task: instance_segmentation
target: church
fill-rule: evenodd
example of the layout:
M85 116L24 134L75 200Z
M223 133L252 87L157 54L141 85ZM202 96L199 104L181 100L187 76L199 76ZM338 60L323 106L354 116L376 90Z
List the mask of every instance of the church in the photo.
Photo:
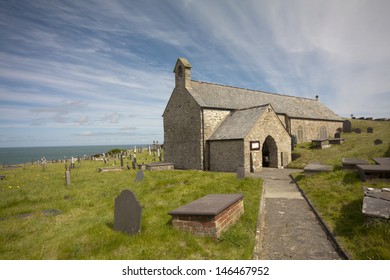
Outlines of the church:
M292 139L299 143L319 139L332 137L338 129L343 127L343 119L320 102L317 97L312 99L252 90L192 80L191 75L191 66L187 59L179 57L174 68L175 82L175 87L163 113L165 162L173 163L176 169L191 169L230 172L236 172L239 167L244 167L246 172L256 172L265 167L281 168L287 166L291 161Z

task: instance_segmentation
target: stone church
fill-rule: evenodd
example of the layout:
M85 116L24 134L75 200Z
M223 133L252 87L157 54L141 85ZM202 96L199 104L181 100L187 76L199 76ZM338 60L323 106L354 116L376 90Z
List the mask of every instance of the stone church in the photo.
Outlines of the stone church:
M338 128L342 127L343 119L337 115L318 100L252 90L191 80L191 66L187 59L179 57L174 68L175 80L175 87L163 113L165 161L173 163L176 169L192 169L231 172L236 172L239 166L243 166L246 172L255 172L260 170L264 167L280 168L286 166L291 160L292 136L299 142L308 142L315 139L332 137Z

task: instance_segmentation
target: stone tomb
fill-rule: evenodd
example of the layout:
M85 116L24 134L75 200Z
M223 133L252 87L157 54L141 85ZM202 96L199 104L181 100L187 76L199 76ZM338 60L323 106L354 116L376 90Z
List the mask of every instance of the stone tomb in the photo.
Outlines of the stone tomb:
M188 204L171 211L168 214L172 216L172 223L174 227L181 230L190 232L196 235L205 236L209 236L213 238L218 239L223 231L236 222L244 212L243 195L241 194L211 194L203 197Z
M357 165L358 170L360 177L362 181L373 180L379 180L390 181L390 165Z
M342 158L342 161L343 169L356 169L357 171L357 165L368 165L369 163L368 161L354 158Z
M377 165L390 165L390 158L388 157L386 158L373 158L373 159Z
M142 208L139 202L133 192L125 188L115 199L114 222L114 230L120 231L129 234L129 235L139 233L141 230L141 226Z
M331 147L331 146L328 139L313 139L312 142L312 147L314 148L323 149Z
M154 163L146 164L146 169L152 171L170 170L174 170L174 165L173 163L161 162L156 162Z
M383 190L378 189L363 187L364 192L364 196L362 208L362 213L368 216L389 219L390 217L390 190L386 189L381 189Z

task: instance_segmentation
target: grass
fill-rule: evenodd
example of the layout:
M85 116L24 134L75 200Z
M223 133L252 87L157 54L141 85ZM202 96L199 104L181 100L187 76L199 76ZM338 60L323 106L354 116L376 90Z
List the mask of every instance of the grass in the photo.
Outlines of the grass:
M141 182L135 183L136 170L99 173L96 169L105 165L101 162L82 161L78 168L71 170L71 186L65 187L64 164L49 164L45 172L39 165L26 165L22 168L0 171L6 178L0 182L0 259L250 259L253 251L257 218L261 189L261 180L250 178L238 180L234 174L192 171L145 171L145 179ZM210 193L243 193L245 213L238 222L223 234L219 240L197 236L174 229L171 224L171 218L167 212ZM132 189L143 207L141 234L130 236L113 230L114 198L125 188Z
M373 163L372 158L379 157L389 157L390 137L390 122L381 122L361 120L352 120L352 126L362 128L363 134L345 133L341 136L347 138L344 144L323 150L317 150L309 149L309 144L298 145L296 152L301 153L301 158L291 164L292 167L303 167L309 162L313 161L334 165L335 171L306 177L298 172L294 176L303 190L334 234L336 238L353 259L390 259L390 220L367 218L362 214L363 186L378 188L390 187L390 183L381 181L373 182L361 182L356 171L349 171L341 169L341 157L351 157L369 160ZM374 127L374 134L365 133L367 126ZM384 142L380 145L374 145L373 141L378 138Z

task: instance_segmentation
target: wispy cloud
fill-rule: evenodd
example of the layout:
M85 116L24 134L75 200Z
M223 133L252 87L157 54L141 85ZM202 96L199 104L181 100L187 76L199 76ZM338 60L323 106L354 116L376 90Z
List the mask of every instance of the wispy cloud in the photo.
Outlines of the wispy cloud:
M317 93L324 103L341 115L347 116L351 113L389 118L390 70L390 34L387 30L390 22L387 12L390 8L390 3L385 0L328 1L306 0L280 1L253 0L239 1L144 1L37 1L4 1L0 10L0 126L15 134L15 129L28 129L30 137L49 139L49 129L61 129L61 140L67 144L77 144L83 139L93 140L96 144L119 141L131 142L163 140L162 121L161 115L174 86L172 69L177 57L186 56L192 65L192 75L194 79L313 98ZM91 132L90 137L81 137L82 133ZM3 139L0 145L11 144Z

